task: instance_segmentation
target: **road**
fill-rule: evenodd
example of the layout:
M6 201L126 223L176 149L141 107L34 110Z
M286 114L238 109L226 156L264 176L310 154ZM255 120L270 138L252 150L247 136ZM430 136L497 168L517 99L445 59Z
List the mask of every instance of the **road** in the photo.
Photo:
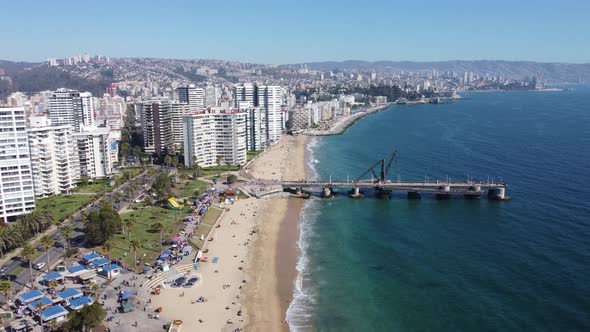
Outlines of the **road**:
M102 201L112 204L115 209L119 210L125 203L113 203L113 195L118 192L122 192L134 183L139 184L138 189L133 192L126 200L132 200L151 186L154 182L155 178L145 174L120 186L118 189L104 195L102 199L84 209L74 215L74 219L70 224L74 230L70 239L70 246L79 248L83 247L86 242L84 235L84 225L82 219L82 213L95 211L99 209ZM64 243L57 232L52 235L53 240L56 242L54 247L48 249L48 253L45 252L33 262L33 270L34 278L41 273L46 273L48 268L54 267L62 258L65 252ZM3 279L11 278L14 293L20 292L30 280L30 275L28 263L20 258L14 257L9 264L3 265L6 269L2 276ZM34 268L35 264L42 262L47 263L47 253L49 256L49 266L45 266L40 272ZM15 271L21 267L24 268L17 276L14 276ZM6 303L6 297L0 295L0 302Z

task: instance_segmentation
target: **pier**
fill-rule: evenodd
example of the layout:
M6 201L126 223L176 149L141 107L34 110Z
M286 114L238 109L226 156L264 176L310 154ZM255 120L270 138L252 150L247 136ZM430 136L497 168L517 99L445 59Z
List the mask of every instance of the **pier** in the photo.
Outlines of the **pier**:
M477 181L455 182L444 181L428 182L394 182L387 179L387 175L397 156L397 151L395 151L387 163L384 159L380 160L354 181L284 181L281 183L284 190L288 190L293 192L298 195L302 195L305 189L320 189L322 197L332 197L336 189L343 189L348 190L349 197L356 198L360 198L364 197L363 191L371 190L374 191L377 197L388 197L394 192L406 192L408 199L420 199L424 193L433 195L438 199L447 199L454 195L461 195L467 199L478 199L485 194L488 199L501 201L511 199L506 194L507 185L502 182L487 182ZM368 174L372 175L371 179L364 179Z

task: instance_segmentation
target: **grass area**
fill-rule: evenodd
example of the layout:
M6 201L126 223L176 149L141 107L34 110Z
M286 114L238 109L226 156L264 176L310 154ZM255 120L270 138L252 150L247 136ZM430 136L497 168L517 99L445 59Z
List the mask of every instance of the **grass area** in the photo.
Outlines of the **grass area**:
M194 236L191 241L198 247L202 249L204 242L208 240L206 237L207 236L222 212L222 210L218 208L211 206L208 210L203 218L201 223L196 231ZM205 240L201 242L200 237L202 234Z
M41 199L36 202L36 210L53 215L54 219L62 221L80 209L85 205L92 200L93 196L89 195L62 195Z
M188 181L184 183L175 185L177 190L178 188L178 193L179 191L178 197L185 197L196 196L194 191L198 190L199 191L199 195L205 193L209 187L210 186L207 182L199 181Z
M124 177L132 178L137 176L143 172L144 170L143 168L139 167L134 167L132 168L127 168L121 169L119 173L118 174L119 176Z
M247 160L249 161L253 159L255 157L263 151L248 151L247 154Z
M86 184L81 184L76 187L72 189L72 192L79 193L92 193L101 194L105 192L110 191L113 189L110 185L110 180L106 179L98 179L100 180L95 180L94 182Z
M159 256L161 251L160 240L160 232L150 232L150 226L160 221L164 226L162 233L162 238L169 241L173 237L179 232L183 225L182 220L193 211L189 207L181 211L177 211L159 207L149 207L139 210L121 214L122 221L132 220L131 234L117 234L112 238L113 248L111 251L111 259L123 261L126 268L134 266L134 256L129 239L136 240L141 244L137 251L137 257L141 265L137 269L142 269L144 263L153 264Z

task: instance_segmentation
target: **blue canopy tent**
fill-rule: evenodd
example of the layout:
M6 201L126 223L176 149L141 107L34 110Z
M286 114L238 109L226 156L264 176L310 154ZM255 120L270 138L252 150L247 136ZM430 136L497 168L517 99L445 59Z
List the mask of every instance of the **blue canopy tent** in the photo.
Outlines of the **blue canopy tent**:
M68 274L65 276L70 277L75 277L83 274L87 272L88 271L85 265L78 265L67 269Z
M63 317L67 315L68 311L61 306L59 305L48 309L42 312L41 317L42 321L46 322L54 319L58 319Z
M67 289L61 292L57 295L60 300L61 301L65 301L77 298L82 297L83 294L77 289Z
M42 282L46 284L47 284L52 281L59 281L64 279L64 276L61 274L57 272L55 272L43 276L42 278Z
M121 301L126 300L128 300L132 298L133 296L133 292L128 290L124 291L120 294L120 299Z
M33 291L19 295L17 298L21 303L27 304L35 301L44 297L45 296L41 291L37 290L33 290Z
M106 258L101 258L91 263L90 265L97 267L100 267L98 268L105 266L109 264L109 260Z
M103 257L100 254L96 253L91 253L91 254L84 256L83 259L87 264L91 262L99 259Z
M93 300L88 297L83 297L70 301L70 308L73 310L78 310L82 309L85 305L91 305L95 302Z
M102 275L108 278L111 278L118 275L119 274L121 269L119 265L115 264L111 264L111 265L104 267L102 271L101 272Z
M38 308L44 308L53 304L53 301L50 299L46 297L40 299L35 301L28 305L28 307L31 311L36 312L40 309Z

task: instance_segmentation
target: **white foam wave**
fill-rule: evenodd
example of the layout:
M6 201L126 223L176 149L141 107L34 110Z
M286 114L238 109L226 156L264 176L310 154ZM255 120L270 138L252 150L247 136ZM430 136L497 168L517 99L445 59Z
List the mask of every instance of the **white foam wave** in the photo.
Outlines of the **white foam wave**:
M316 204L313 199L305 203L301 216L300 225L300 236L297 243L300 253L296 268L298 272L297 276L294 282L294 290L293 299L287 311L287 318L289 325L291 331L308 331L312 330L311 320L314 303L314 290L309 281L309 247L310 239L313 235L311 230L319 212L314 207ZM307 169L308 177L313 180L318 176L315 159L315 153L320 144L320 138L312 138L307 147Z

